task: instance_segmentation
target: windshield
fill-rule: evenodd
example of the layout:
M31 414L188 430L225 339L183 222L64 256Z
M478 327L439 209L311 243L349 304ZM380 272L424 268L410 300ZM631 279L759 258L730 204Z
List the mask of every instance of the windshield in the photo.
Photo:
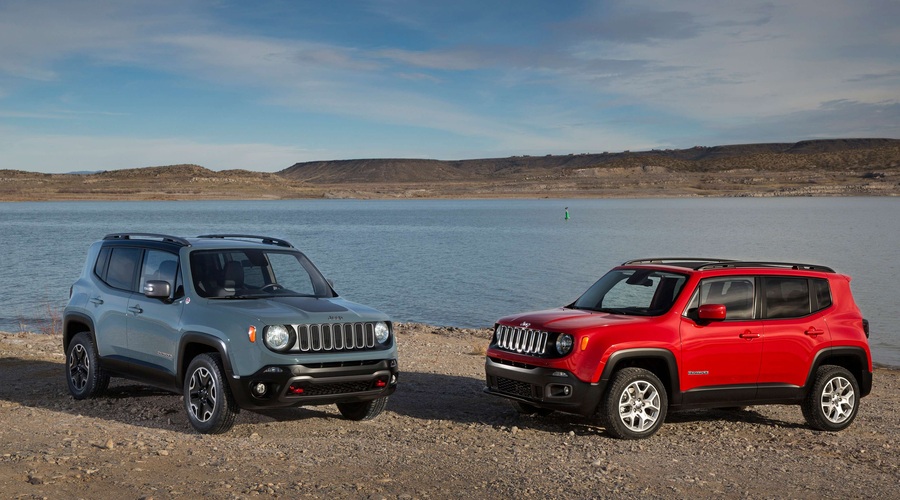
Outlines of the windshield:
M333 291L324 278L306 256L298 252L249 249L225 250L197 251L192 253L190 258L192 279L195 288L201 297L216 298L255 298L280 296L333 297Z
M577 309L583 309L618 314L653 316L660 315L669 310L686 282L686 276L662 271L648 270L622 269L610 271L593 285L570 307Z

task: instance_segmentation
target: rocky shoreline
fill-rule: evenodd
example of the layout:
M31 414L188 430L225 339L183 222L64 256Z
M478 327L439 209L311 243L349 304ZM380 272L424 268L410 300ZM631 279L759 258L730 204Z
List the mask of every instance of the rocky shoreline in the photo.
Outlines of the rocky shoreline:
M764 406L738 411L713 410L672 414L656 437L640 441L611 440L594 421L556 413L548 417L520 416L503 401L483 394L483 357L490 331L399 324L401 382L383 414L371 422L347 422L330 406L263 412L241 412L231 433L209 436L193 433L183 414L180 396L115 379L105 397L88 401L73 401L65 388L64 361L59 336L0 333L0 489L7 498L286 498L495 498L499 497L586 498L634 495L651 498L894 497L900 478L900 424L895 413L900 403L900 372L877 368L873 393L862 401L858 419L842 433L822 433L806 428L799 407Z

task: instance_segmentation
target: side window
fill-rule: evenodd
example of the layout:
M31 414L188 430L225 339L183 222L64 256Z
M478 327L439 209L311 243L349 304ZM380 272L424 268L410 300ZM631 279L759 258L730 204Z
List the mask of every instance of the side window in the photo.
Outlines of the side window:
M157 250L148 250L145 256L141 274L140 289L142 291L146 282L152 280L159 280L168 282L173 290L177 287L176 280L176 276L178 269L178 256L169 252Z
M742 320L753 319L754 313L753 301L754 293L754 279L749 277L728 277L726 278L712 278L701 281L698 290L689 306L688 313L689 317L696 314L696 310L700 305L711 304L721 304L726 306L726 320Z
M111 249L105 282L112 287L124 290L135 291L134 287L136 274L142 255L142 249L130 247L117 247Z
M829 283L826 279L812 279L811 282L812 282L817 302L815 312L822 310L831 306L832 304L832 300Z
M107 266L109 262L109 258L111 250L109 247L105 247L100 250L94 269L94 272L101 280L106 281Z
M766 318L788 318L805 316L811 313L809 286L809 280L805 278L767 277L765 281L765 294Z

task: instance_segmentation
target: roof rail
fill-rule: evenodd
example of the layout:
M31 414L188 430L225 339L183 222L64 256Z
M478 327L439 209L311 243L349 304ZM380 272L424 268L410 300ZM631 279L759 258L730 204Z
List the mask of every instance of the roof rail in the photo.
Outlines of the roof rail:
M264 244L275 245L290 248L294 248L293 245L285 240L271 237L240 234L210 234L206 235L201 235L197 238L230 239L241 239L246 240L248 239L259 240Z
M712 258L682 257L662 257L658 258L645 258L626 261L621 265L648 264L654 264L673 265L678 267L697 268L701 266L716 263L721 263L734 262L728 259Z
M181 237L162 234L150 233L113 233L105 235L103 240L120 240L143 239L157 239L166 242L179 244L183 246L191 246L190 242Z
M696 269L731 268L766 267L781 268L787 268L797 270L804 270L817 271L829 273L835 273L835 270L829 267L820 265L810 264L779 262L755 261L726 261L728 262L710 263L699 267Z

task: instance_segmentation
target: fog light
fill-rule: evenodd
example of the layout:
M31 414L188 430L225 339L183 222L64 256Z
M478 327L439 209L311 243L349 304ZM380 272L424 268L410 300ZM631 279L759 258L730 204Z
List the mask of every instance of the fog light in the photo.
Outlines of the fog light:
M550 397L569 397L572 393L572 388L570 385L552 384L548 386L548 392Z
M265 383L259 382L252 386L253 395L257 397L261 397L265 395L267 391L267 387Z

